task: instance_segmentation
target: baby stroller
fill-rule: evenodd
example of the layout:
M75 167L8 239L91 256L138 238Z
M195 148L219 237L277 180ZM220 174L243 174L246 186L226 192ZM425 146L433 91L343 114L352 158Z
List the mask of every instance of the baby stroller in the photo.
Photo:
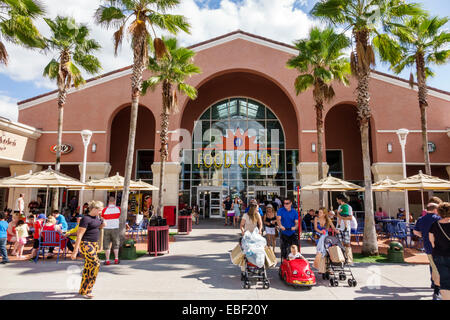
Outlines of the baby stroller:
M324 241L326 252L325 260L326 262L326 272L322 275L323 279L327 279L330 281L330 285L335 287L339 286L339 281L346 281L350 287L356 287L357 283L353 275L348 262L348 258L345 252L345 249L342 244L340 240L335 236L327 236Z
M245 289L250 289L252 284L257 285L258 283L262 283L264 289L270 289L270 283L268 279L266 270L265 266L260 268L255 265L251 263L245 257L245 270L241 274L242 287Z

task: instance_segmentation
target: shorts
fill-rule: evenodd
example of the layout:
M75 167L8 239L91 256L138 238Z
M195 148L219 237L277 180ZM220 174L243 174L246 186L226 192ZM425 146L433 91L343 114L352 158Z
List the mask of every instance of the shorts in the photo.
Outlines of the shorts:
M120 245L120 236L119 229L104 229L103 242L103 249L105 250L109 250L110 245L112 242L112 249L119 249Z
M34 239L33 248L34 249L38 249L39 247L39 243L40 243L39 239Z
M265 227L266 235L275 235L275 227L266 227L268 226Z
M450 256L434 256L433 259L439 273L440 277L440 289L443 290L450 290Z
M431 269L433 274L439 275L439 272L435 263L434 260L433 256L431 254L427 254L428 259L430 264Z
M18 239L18 243L23 244L21 245L25 245L27 242L27 238L25 237L20 238Z
M337 235L337 236L342 243L343 244L345 245L349 245L351 243L350 240L350 235L351 237L350 231L347 227L344 231L340 230L340 231Z

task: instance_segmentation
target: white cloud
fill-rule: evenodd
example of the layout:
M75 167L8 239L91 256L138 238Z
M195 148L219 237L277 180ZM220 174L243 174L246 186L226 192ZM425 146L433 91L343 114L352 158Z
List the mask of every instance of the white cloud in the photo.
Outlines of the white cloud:
M298 8L298 0L244 0L237 4L229 0L222 0L218 9L210 9L206 6L201 8L192 0L182 0L180 6L175 12L185 15L191 24L191 35L180 33L179 38L182 44L187 46L213 38L239 29L278 41L290 43L294 40L306 36L313 23L306 13L298 9L294 9L294 5ZM130 65L132 61L132 55L129 42L125 40L118 57L114 57L112 39L113 31L104 29L93 23L93 14L101 1L83 0L72 1L64 0L44 0L47 11L47 16L53 18L58 14L73 16L77 22L87 23L91 29L91 36L101 44L102 48L97 54L102 64L104 73ZM52 58L52 54L44 55L38 52L22 48L8 43L7 48L10 58L8 67L0 66L0 73L4 74L16 81L29 82L25 85L32 85L50 90L56 89L56 85L42 76L43 69ZM41 19L36 23L43 35L48 36L50 31L45 22Z
M17 121L18 117L18 111L17 100L7 96L2 92L0 92L0 116L8 119L12 121Z

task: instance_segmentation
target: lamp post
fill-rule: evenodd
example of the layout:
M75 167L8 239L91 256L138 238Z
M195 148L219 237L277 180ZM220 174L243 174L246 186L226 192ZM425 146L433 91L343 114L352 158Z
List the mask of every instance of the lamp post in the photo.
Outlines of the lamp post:
M406 145L407 135L409 134L409 130L407 129L398 129L396 133L397 133L401 147L402 155L403 179L407 179L406 170L405 149ZM405 190L405 202L406 220L407 224L409 221L409 209L408 192L409 191Z
M82 167L81 183L85 183L86 170L87 154L88 145L89 145L93 132L89 130L81 130L81 135L84 147L84 153ZM81 188L79 200L80 204L80 214L83 214L82 209L83 211L83 203L84 205L83 199L84 191L84 187Z

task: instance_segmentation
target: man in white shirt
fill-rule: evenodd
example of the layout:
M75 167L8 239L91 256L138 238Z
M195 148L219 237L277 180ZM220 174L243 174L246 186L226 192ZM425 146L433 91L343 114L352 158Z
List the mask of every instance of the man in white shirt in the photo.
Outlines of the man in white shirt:
M24 214L25 206L24 198L24 194L21 193L19 196L20 197L16 199L15 206L15 211L18 211L21 215Z
M102 217L105 221L106 225L104 228L103 246L105 253L105 260L104 265L110 265L110 257L111 243L115 258L114 264L119 264L119 251L120 241L119 224L119 220L121 212L120 208L115 205L116 201L115 197L111 196L109 199L108 206L102 210Z

